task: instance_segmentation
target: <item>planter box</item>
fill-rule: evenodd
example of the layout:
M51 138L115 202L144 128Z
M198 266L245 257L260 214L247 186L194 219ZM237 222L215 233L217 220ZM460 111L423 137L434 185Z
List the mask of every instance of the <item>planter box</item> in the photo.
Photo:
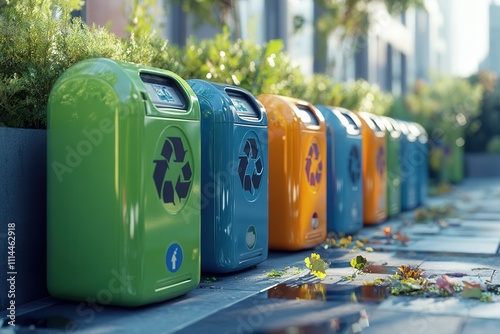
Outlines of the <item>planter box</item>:
M16 306L48 295L46 288L46 130L17 129L0 127L0 190L0 255L0 269L0 306L4 311L11 300L8 296L10 285L7 281L9 271L15 271L15 299ZM7 234L9 225L15 225L15 259L14 270L8 270L8 253Z
M486 153L465 153L465 173L466 177L472 178L491 177L500 177L500 154Z

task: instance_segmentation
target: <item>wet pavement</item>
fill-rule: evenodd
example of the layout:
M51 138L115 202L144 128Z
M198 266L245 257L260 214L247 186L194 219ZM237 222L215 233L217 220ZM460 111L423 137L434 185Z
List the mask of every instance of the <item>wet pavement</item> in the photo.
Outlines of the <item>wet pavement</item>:
M225 275L203 275L199 286L185 295L165 302L138 308L123 308L84 303L64 302L48 298L17 307L16 327L2 326L0 333L77 333L408 333L459 333L496 332L500 326L500 295L493 292L486 294L490 301L466 297L460 293L447 296L425 293L416 296L396 295L391 294L392 285L366 285L366 283L393 276L403 264L423 271L424 277L432 281L445 275L458 284L465 282L492 291L500 285L500 179L467 179L446 194L429 198L427 206L433 208L451 208L447 213L419 223L415 222L416 211L406 212L379 225L362 228L346 249L325 245L301 252L270 252L268 260L252 269ZM327 276L322 280L312 275L305 265L303 260L315 252L328 262ZM349 262L358 255L362 255L368 262L362 271L356 272ZM356 239L363 243L356 246Z

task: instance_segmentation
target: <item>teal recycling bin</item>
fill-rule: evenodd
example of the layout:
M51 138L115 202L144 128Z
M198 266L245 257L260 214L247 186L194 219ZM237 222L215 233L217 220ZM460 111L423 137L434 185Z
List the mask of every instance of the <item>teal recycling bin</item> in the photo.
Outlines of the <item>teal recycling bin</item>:
M315 105L325 118L327 135L327 225L328 232L351 234L359 231L363 226L363 191L362 168L362 142L361 123L354 113L344 108L319 105Z
M198 285L200 278L200 183L201 171L200 111L197 97L184 80L172 72L105 59L90 59L78 63L67 70L54 85L48 101L47 180L47 279L49 293L54 297L79 301L128 306L136 306L161 301L184 294Z
M240 270L257 264L268 258L268 132L266 111L250 93L241 88L194 79L187 81L197 95L201 105L202 160L201 197L202 225L202 252L201 267L204 272L224 273Z
M418 185L419 167L420 163L417 159L419 154L418 149L417 137L415 132L412 128L410 122L399 120L399 123L402 135L401 140L400 162L401 178L401 207L402 211L415 209L418 205L417 191Z
M397 216L401 211L401 184L400 155L401 147L400 143L401 137L401 130L398 121L388 116L381 116L381 119L384 124L386 129L387 151L387 212L389 216Z
M418 167L418 176L417 199L417 204L420 206L425 206L429 190L429 160L428 156L429 152L428 147L428 135L425 129L421 124L415 122L411 124L416 128L418 148L417 154L414 159L416 164Z

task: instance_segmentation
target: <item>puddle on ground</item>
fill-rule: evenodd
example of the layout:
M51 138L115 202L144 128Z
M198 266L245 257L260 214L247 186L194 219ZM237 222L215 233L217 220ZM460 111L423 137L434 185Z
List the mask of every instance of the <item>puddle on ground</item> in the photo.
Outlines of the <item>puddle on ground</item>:
M37 328L51 329L66 330L64 331L75 329L78 325L74 320L61 316L55 315L51 316L39 317L35 317L27 315L16 316L15 323L16 327L18 327L35 330ZM2 327L9 327L8 321L11 319L7 318L3 321Z
M267 298L302 300L342 301L345 302L380 302L386 299L390 294L390 286L351 286L335 285L319 283L307 283L309 284L294 285L280 284L267 290Z
M349 261L345 261L341 262L332 261L329 266L331 268L347 268L351 267L350 263Z
M278 334L307 334L312 333L319 334L342 333L359 333L370 326L367 312L363 308L360 312L334 317L333 316L330 320L315 324L310 324L294 325L282 328L263 331L262 332L258 331L253 333Z
M371 264L367 264L362 271L365 273L378 274L385 274L392 275L398 272L398 266L376 265ZM345 261L347 262L331 262L329 266L329 268L349 268L351 267L350 262Z
M385 274L392 275L398 272L398 266L375 265L374 265L368 264L361 270L365 273L376 274Z

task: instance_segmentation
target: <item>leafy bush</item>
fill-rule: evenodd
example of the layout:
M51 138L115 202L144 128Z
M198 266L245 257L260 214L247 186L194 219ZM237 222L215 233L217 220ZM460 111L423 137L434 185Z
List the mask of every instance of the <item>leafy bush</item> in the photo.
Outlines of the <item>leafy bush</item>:
M482 91L480 85L473 85L465 79L453 77L436 77L431 84L427 84L421 81L416 82L413 92L407 96L406 101L410 114L411 118L423 125L432 137L440 137L445 143L463 145L465 128L472 118L476 117L479 113L479 109Z
M78 8L79 1L57 1L32 0L28 1L11 1L0 7L0 20L1 24L0 47L0 126L35 128L46 128L46 107L49 94L55 81L69 66L81 60L92 57L99 57L120 58L121 50L121 45L115 37L104 29L89 27L77 18L70 20L71 11Z
M92 57L98 57L121 58L121 44L115 37L104 29L93 27L89 27L77 18L70 20L70 12L78 7L79 1L51 1L39 0L19 1L14 0L3 4L0 8L1 33L0 38L0 114L0 126L35 128L46 128L46 105L51 88L59 76L70 66L76 62Z
M291 60L283 51L283 43L279 40L273 40L264 45L257 45L249 41L239 39L233 42L227 29L213 39L204 40L200 42L193 38L189 40L185 48L182 60L186 70L180 74L185 78L196 78L240 86L248 90L254 95L258 95L262 93L277 94L299 97L305 92L304 77L299 67L294 65Z
M392 95L381 91L378 85L371 84L364 80L358 80L344 86L342 91L343 99L340 105L346 108L352 110L370 112L379 115L387 115L393 103L393 99Z
M200 41L191 38L184 49L169 44L146 25L137 23L147 14L136 4L132 12L133 18L129 27L130 38L121 40L104 28L89 27L78 18L71 18L70 11L80 8L82 2L78 0L12 0L0 6L0 20L2 29L0 39L0 126L35 128L46 128L46 107L51 88L60 75L75 63L88 58L103 57L166 69L174 72L186 79L199 78L243 87L255 95L264 93L285 95L305 99L312 103L340 106L353 110L360 110L387 115L392 101L392 95L381 92L377 86L361 80L349 84L337 83L330 77L316 74L307 79L299 68L285 52L282 41L273 40L263 45L257 45L245 40L232 41L228 30L212 39Z
M319 74L315 74L309 79L305 81L306 86L306 90L304 94L304 99L314 104L318 104L330 106L340 106L343 99L342 91L344 86L340 83L336 83L333 78L325 75Z
M416 83L413 92L407 96L406 102L409 110L411 119L418 122L424 126L430 138L430 148L429 157L431 178L436 180L441 184L452 182L460 182L464 176L463 158L466 128L473 118L479 114L479 108L482 90L480 86L472 84L467 79L452 77L437 77L430 85L420 81Z

